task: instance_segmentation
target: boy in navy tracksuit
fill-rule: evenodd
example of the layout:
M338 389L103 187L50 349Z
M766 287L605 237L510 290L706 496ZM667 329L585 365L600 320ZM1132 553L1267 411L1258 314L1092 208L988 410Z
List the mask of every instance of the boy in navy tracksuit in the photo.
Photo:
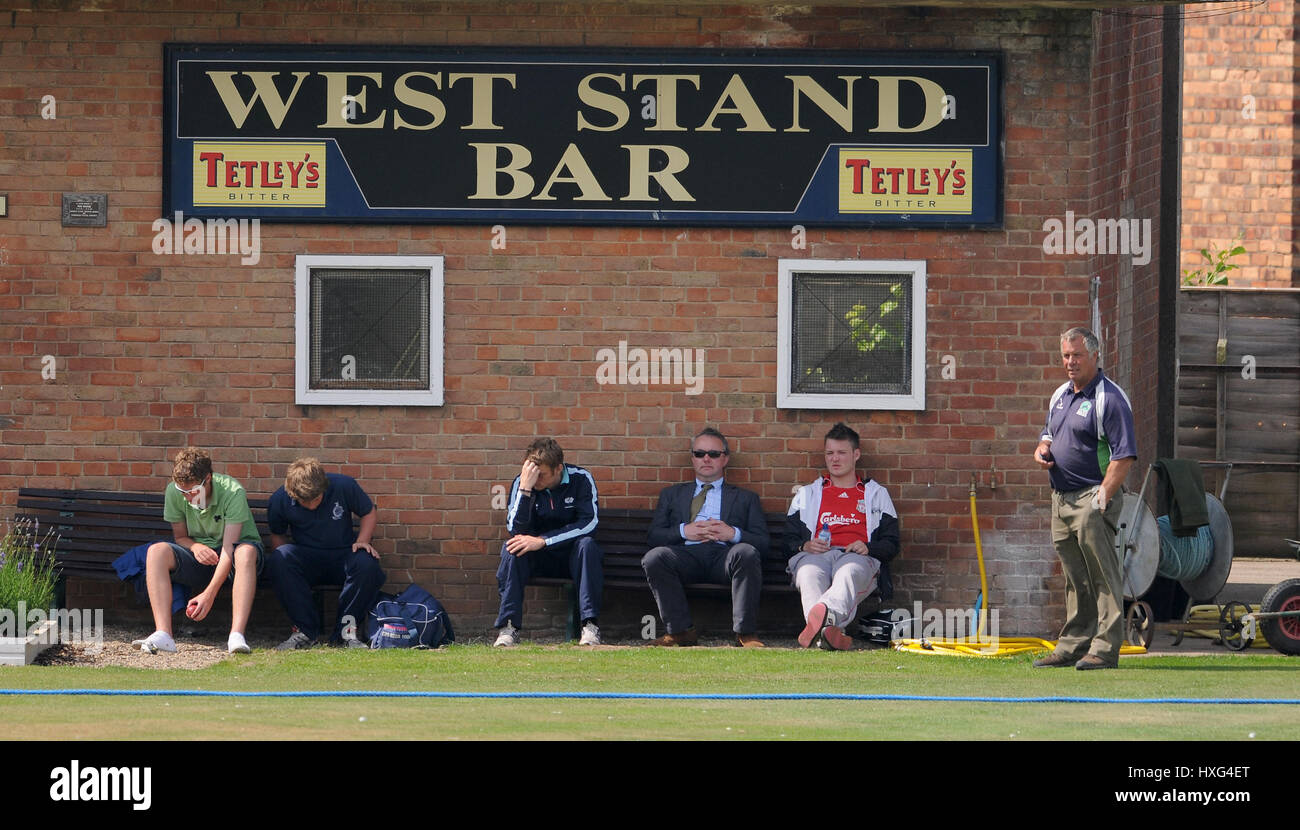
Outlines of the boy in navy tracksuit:
M598 645L600 641L597 622L603 587L602 553L592 536L598 523L597 490L591 474L583 468L564 464L562 448L551 438L535 440L526 451L521 473L512 483L507 514L507 530L511 535L502 548L497 577L501 602L496 627L500 630L494 646L515 646L518 642L518 629L522 627L522 604L524 588L533 576L572 577L577 588L582 626L580 645Z

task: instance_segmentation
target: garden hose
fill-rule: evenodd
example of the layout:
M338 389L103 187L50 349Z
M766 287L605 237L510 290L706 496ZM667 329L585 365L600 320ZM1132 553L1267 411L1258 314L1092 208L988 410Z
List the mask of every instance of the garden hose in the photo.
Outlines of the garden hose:
M1025 653L1054 650L1057 642L1033 637L1004 637L981 642L973 639L938 640L918 639L893 640L890 645L897 651L950 656L995 657L1010 657ZM1124 656L1148 653L1145 647L1124 643L1119 653Z
M977 599L976 606L977 620L977 632L980 638L987 636L987 612L990 605L984 559L982 553L982 545L978 522L976 506L976 477L972 474L969 494L970 498L970 509L980 576L980 595Z

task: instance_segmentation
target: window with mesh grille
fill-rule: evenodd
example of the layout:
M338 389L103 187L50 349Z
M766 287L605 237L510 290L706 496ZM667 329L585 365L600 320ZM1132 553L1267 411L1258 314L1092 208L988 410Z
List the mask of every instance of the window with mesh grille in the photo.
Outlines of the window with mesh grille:
M443 258L438 256L298 255L295 259L295 402L301 405L443 406L444 301Z
M429 322L430 284L428 269L311 268L310 273L310 389L353 389L420 390L429 388L430 342Z
M820 273L794 272L792 283L792 346L790 386L791 393L908 394L911 382L911 273Z
M780 260L778 278L778 408L801 408L885 410L922 410L925 406L925 261L914 260L808 260Z

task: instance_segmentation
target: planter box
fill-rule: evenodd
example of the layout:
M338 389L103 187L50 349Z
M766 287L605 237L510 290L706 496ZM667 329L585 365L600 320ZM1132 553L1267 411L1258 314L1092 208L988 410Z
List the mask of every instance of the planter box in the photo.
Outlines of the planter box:
M39 654L59 642L58 629L58 620L47 619L34 626L25 637L0 637L0 665L13 665L22 666L31 664Z

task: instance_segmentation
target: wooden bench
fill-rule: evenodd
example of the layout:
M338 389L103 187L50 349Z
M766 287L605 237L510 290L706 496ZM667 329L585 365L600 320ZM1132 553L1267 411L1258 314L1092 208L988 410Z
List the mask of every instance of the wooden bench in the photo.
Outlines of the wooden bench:
M66 576L100 580L119 581L111 563L129 549L141 544L172 539L172 525L163 519L164 496L161 492L149 493L27 488L20 488L16 513L17 517L31 517L39 520L42 534L52 526L59 535L54 557L61 571L55 599L61 608L65 603ZM267 498L250 498L248 502L267 553L273 550L266 521ZM317 608L323 619L324 597L327 592L339 593L341 585L321 585L313 589ZM259 586L268 588L269 582L264 573Z
M603 556L604 589L613 589L650 591L640 560L650 548L647 538L654 511L650 510L600 508L599 521L594 537L600 546ZM762 563L763 569L762 594L796 594L786 570L789 554L785 538L786 514L769 513L765 516L771 539ZM551 577L531 579L530 585L564 586L569 605L569 616L566 628L568 639L575 639L580 625L577 593L571 579ZM730 596L730 585L707 583L693 583L685 586L688 594Z

